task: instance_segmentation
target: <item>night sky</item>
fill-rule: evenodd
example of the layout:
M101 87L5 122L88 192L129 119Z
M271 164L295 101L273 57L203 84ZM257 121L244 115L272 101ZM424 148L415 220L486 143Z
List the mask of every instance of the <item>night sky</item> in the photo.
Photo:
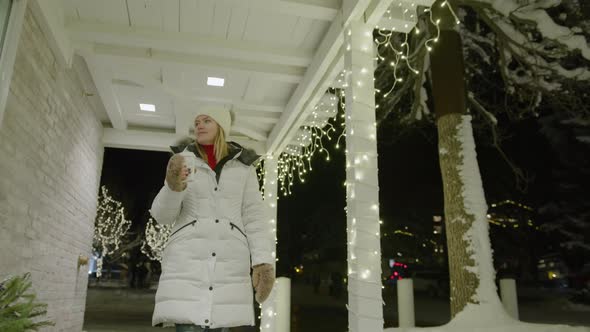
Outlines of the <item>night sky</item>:
M105 148L103 167L101 181L101 186L106 185L114 199L121 201L127 212L126 218L133 221L132 228L141 227L147 222L149 213L148 210L154 198L164 183L166 165L171 154L166 152L142 151L138 150L111 148Z

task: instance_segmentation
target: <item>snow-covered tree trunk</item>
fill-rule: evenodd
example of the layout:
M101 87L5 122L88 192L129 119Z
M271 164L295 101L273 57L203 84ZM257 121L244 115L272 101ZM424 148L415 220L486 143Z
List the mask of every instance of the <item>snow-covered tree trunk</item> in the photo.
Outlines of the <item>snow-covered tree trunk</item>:
M448 245L447 252L449 257L451 296L451 311L453 316L462 310L467 303L471 302L479 283L477 275L468 268L476 266L472 255L473 253L468 251L469 245L466 235L468 231L473 225L475 217L466 213L463 194L465 185L460 173L459 169L464 163L462 151L463 147L459 139L459 127L462 121L462 115L457 113L444 116L438 120L438 125L440 160L440 165L444 187L444 200L446 223L446 233Z
M466 94L464 78L464 68L460 35L452 29L442 29L440 37L440 41L431 56L431 68L434 102L438 128L440 165L442 175L445 207L445 219L450 275L451 314L453 318L463 311L471 313L477 311L490 318L499 315L506 317L496 292L495 279L487 219L487 207L477 161L471 119L466 113Z
M443 183L446 222L447 250L449 260L451 297L451 315L455 320L480 326L509 323L512 319L506 314L497 294L487 214L487 206L477 160L471 120L471 116L459 113L450 113L439 118L437 122L439 142L439 157Z
M455 113L441 117L438 122L439 146L439 157L444 189L444 202L446 222L447 250L449 258L451 297L451 312L453 316L462 310L467 303L471 302L479 283L478 276L467 267L475 267L475 262L468 250L469 246L466 236L468 230L472 227L475 220L474 216L468 215L465 207L463 194L465 186L459 170L464 163L463 145L459 139L459 127L462 122L462 114Z

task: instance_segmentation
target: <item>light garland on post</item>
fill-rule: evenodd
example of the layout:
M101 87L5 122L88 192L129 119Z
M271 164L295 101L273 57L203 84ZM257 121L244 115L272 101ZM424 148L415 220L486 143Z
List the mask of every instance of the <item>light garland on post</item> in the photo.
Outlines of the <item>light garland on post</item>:
M377 152L373 74L372 32L360 22L352 22L350 27L346 29L344 36L347 51L344 56L347 83L346 94L346 153L347 230L348 252L348 292L349 332L361 332L383 331L383 308L381 276L381 259L378 184L377 169Z
M93 249L99 252L100 256L97 260L97 277L101 277L103 260L108 254L116 251L121 243L123 237L127 232L131 225L131 220L125 219L124 212L125 212L121 202L113 199L109 194L106 186L102 186L99 196L95 224L93 242Z
M264 169L262 170L263 178L263 198L269 212L269 226L273 234L274 242L272 255L276 262L278 260L276 253L277 235L277 202L278 196L277 192L278 184L278 170L277 161L271 154L264 159ZM276 287L274 287L268 299L260 306L261 312L261 318L260 331L275 331L276 329L277 303L275 302L282 300L277 298ZM276 263L274 265L276 272Z
M393 82L390 88L387 92L383 93L383 97L387 97L395 88L398 83L403 82L403 78L398 76L398 66L403 62L412 73L418 75L423 74L412 67L411 62L424 46L428 52L433 50L433 43L438 42L440 35L440 19L433 18L433 11L429 8L424 8L422 14L428 13L428 20L436 28L436 37L429 38L423 43L417 45L414 50L410 49L409 38L412 34L417 36L423 33L419 26L422 24L425 31L427 28L425 23L418 19L417 6L414 2L399 1L395 1L390 7L387 12L376 27L378 36L374 40L377 45L377 56L374 58L379 61L388 61L393 73ZM456 24L460 24L459 19L448 1L443 1L440 6L448 9L454 18ZM391 58L387 58L380 52L391 48L393 55ZM378 89L377 94L382 93Z
M311 162L313 155L317 152L326 155L325 160L330 162L330 156L328 150L324 147L323 142L324 137L331 141L333 133L338 130L329 121L336 116L338 111L339 100L337 96L332 93L327 92L320 100L290 143L281 154L278 160L278 179L283 196L291 195L291 188L296 178L303 184L305 181L305 174L313 169Z

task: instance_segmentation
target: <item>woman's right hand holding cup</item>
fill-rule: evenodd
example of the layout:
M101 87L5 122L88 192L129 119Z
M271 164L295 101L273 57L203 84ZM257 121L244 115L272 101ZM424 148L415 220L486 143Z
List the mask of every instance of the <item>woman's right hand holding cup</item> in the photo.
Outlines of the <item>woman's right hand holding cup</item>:
M189 174L189 170L186 165L185 160L183 156L179 154L174 154L170 159L168 163L166 177L166 181L169 187L174 191L180 192L187 188L186 180Z

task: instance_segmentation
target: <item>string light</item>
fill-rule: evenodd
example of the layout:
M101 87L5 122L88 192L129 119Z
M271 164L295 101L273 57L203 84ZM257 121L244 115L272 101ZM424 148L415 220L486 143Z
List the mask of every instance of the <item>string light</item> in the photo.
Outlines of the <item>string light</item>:
M449 1L444 1L441 3L441 7L443 7L447 6L450 12L454 18L456 24L460 24L460 21L458 17L452 8L452 6L447 2Z
M274 238L275 244L271 255L275 262L278 261L276 250L276 245L278 241L277 237L276 216L276 205L278 197L277 192L277 180L279 171L277 165L280 158L276 160L273 155L267 155L264 161L263 169L260 172L262 176L262 180L264 191L263 197L264 203L268 205L271 217L269 220L270 228ZM262 305L260 305L261 311L261 316L258 317L261 318L260 331L272 331L276 321L275 317L277 316L275 298L276 294L274 290L267 301Z
M436 27L437 34L435 38L431 38L427 40L426 40L425 44L424 44L427 49L429 52L432 51L432 46L429 45L430 42L437 42L440 36L440 26L439 28L440 19L437 19L436 22L433 20L433 11L429 9L428 8L429 15L429 19L432 24ZM449 8L451 7L449 6L448 6Z
M299 129L292 141L285 149L278 159L278 179L280 186L280 190L284 196L290 195L292 186L297 178L301 183L305 183L305 176L309 171L313 170L311 163L312 157L317 153L325 154L325 159L328 163L331 160L329 151L324 146L324 138L332 142L332 134L338 130L330 121L336 117L339 105L343 105L334 93L327 92L315 107L304 123L303 127ZM340 145L340 140L343 135L341 134L336 141L336 150ZM340 118L341 124L339 126L344 127L344 119ZM346 76L345 71L340 76Z
M97 277L101 277L103 258L118 250L124 236L128 231L131 225L131 221L125 218L125 211L122 203L112 198L109 194L106 186L102 186L100 192L98 201L97 214L95 221L95 225L93 243L93 249L99 252L100 255L97 260Z
M416 54L419 54L422 46L429 52L433 50L433 43L437 43L440 37L440 19L433 19L433 11L429 8L424 9L424 13L428 13L429 20L436 29L436 37L428 38L424 43L418 44L413 52L411 52L408 37L413 29L416 36L421 35L421 30L419 26L420 21L413 20L415 16L407 7L403 8L403 3L399 2L388 9L385 16L389 21L380 22L376 29L378 35L375 39L377 54L376 59L389 62L389 66L392 70L393 79L391 86L388 91L382 95L386 98L394 91L398 83L403 82L403 78L399 77L399 66L402 60L407 68L415 74L421 74L417 69L412 67L411 62ZM399 25L399 19L395 20L392 17L392 11L402 12L402 21L412 22L413 28L408 31L409 25L406 23L402 24L404 29L398 29ZM445 0L440 7L446 7L452 15L456 24L461 24L451 5ZM383 51L389 49L393 51L390 59L380 53ZM410 8L415 9L415 4L412 3ZM386 22L390 22L390 26L387 26ZM393 6L398 7L393 10ZM405 16L409 14L409 19ZM395 44L400 44L396 48ZM377 103L376 108L380 108Z
M355 299L361 297L369 301L381 302L380 298L359 294L359 289L374 288L382 289L380 265L381 267L379 220L378 221L379 209L378 202L366 201L367 196L371 197L376 185L374 174L376 170L376 143L372 141L376 131L376 124L372 120L369 125L365 123L367 115L374 118L374 114L363 114L364 105L358 108L347 106L342 118L350 121L345 129L348 148L346 150L347 180L345 184L346 188L347 206L346 210L347 216L348 272L349 298ZM353 94L352 105L356 104L355 95L358 89L359 102L369 106L372 105L371 97L379 91L374 91L370 94L372 86L355 84L348 92ZM362 66L353 76L347 78L347 82L356 82L364 79L365 72ZM349 312L355 316L366 317L366 308L348 307ZM357 59L359 64L375 58L367 51ZM362 148L367 142L371 142L366 149ZM358 35L362 35L361 27L359 27ZM361 100L365 96L369 96L368 100ZM357 327L362 331L363 327Z
M141 248L141 252L145 254L149 258L152 260L156 260L161 262L162 258L162 254L166 244L169 239L173 225L163 225L159 224L151 217L150 217L146 226L145 233L145 238L142 242Z

